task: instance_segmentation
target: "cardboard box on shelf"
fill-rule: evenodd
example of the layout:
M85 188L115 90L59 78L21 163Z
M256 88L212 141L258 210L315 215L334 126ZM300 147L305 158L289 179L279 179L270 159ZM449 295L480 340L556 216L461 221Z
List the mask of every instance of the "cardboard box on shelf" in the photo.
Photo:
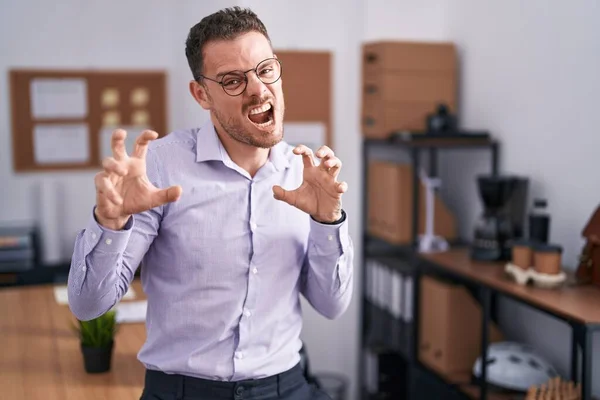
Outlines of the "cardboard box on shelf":
M385 240L392 244L403 245L412 244L413 200L412 165L376 160L372 160L369 165L368 188L369 203L368 216L368 233ZM439 196L436 196L434 208L434 226L435 234L443 237L449 241L454 241L457 237L457 224L454 216ZM425 187L420 182L419 204L419 234L424 233L426 212L425 201Z
M425 131L427 115L435 113L439 104L445 104L452 113L457 112L457 58L455 46L451 43L385 41L364 44L363 49L363 60L362 77L363 83L362 122L363 136L371 138L384 138L397 131Z
M421 362L439 373L448 375L472 371L475 362L481 353L481 331L482 311L480 305L464 286L445 282L429 276L421 277L420 301L419 358ZM491 322L489 326L489 343L499 342L505 339L496 324Z
M449 42L386 40L381 41L368 42L363 44L363 63L364 67L363 72L371 74L392 71L442 71L455 70L457 67L457 53L454 44Z

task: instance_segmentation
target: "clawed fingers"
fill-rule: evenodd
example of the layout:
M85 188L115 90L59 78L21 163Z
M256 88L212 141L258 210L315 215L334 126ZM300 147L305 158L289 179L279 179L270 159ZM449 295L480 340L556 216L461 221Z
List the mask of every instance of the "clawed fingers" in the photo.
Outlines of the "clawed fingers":
M118 162L115 158L111 157L106 157L102 162L102 164L104 171L110 174L115 174L122 177L126 175L128 171L126 167L123 162Z
M108 173L104 172L99 172L95 177L95 183L98 193L103 195L109 200L113 203L117 205L121 205L123 201L122 198L116 190L112 182L109 178Z
M138 158L145 158L147 153L149 142L158 138L158 133L150 130L144 130L136 139L135 146L134 150L133 155Z
M341 194L346 192L348 190L348 186L346 182L340 182L338 183L336 188L338 192L339 193Z
M293 152L298 155L302 155L304 166L306 168L315 166L315 159L314 161L313 153L311 149L304 145L298 145L298 146L294 148Z
M325 160L329 158L334 157L334 152L327 146L322 146L317 150L316 155L316 156L320 158Z
M113 157L117 160L121 161L128 158L125 145L126 131L122 129L118 129L113 132L111 139L111 148L113 153Z
M338 177L342 164L341 160L336 157L332 157L322 162L322 166L328 173L334 177Z
M335 156L334 152L327 146L322 146L316 151L316 156L322 159L320 167L327 172L336 179L339 174L342 164L341 160Z

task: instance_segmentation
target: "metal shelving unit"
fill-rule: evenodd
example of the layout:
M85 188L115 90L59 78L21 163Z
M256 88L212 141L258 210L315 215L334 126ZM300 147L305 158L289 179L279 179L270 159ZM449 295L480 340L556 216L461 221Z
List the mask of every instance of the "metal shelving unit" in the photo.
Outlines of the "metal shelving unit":
M511 288L486 283L458 272L431 257L417 253L418 218L413 218L412 231L412 242L402 246L392 245L368 234L368 178L369 152L377 147L410 153L413 170L413 216L419 216L419 180L418 171L421 166L421 154L426 151L429 156L429 176L437 176L437 156L439 152L455 149L489 149L491 153L491 174L498 174L498 145L493 139L428 137L407 137L398 136L384 140L365 139L363 143L363 231L362 278L364 295L368 260L375 258L399 259L413 267L412 274L414 280L412 322L398 328L393 326L392 317L364 298L362 302L361 317L363 321L361 336L361 350L374 344L369 340L374 336L378 339L375 344L385 346L400 355L409 367L406 379L409 384L405 398L410 399L436 398L453 399L506 399L506 396L489 392L486 382L487 370L484 362L481 379L475 384L461 385L468 377L459 378L442 376L423 365L418 361L419 293L419 278L425 274L441 276L462 284L474 291L482 307L481 345L483 359L487 358L489 339L489 322L494 319L494 305L498 295L507 297L564 322L570 326L572 334L570 343L571 359L570 377L572 381L581 383L582 400L592 400L592 334L600 329L600 321L596 314L588 317L584 312L556 312L556 305L551 302L546 304L519 294L515 294ZM597 299L593 288L580 288L578 302ZM382 320L379 335L366 335L372 327L372 320ZM397 346L398 340L389 336L399 333L407 339L401 342L403 346ZM359 381L362 385L365 368L361 362ZM363 389L363 398L369 398ZM369 400L380 398L376 396Z
M422 379L448 390L446 395L448 399L473 398L472 394L457 389L456 385L420 364L418 360L419 292L420 260L416 251L418 244L418 218L412 219L412 243L408 243L404 246L391 245L368 234L368 171L370 152L378 148L409 153L412 166L413 206L412 215L418 216L420 203L419 194L419 173L423 152L428 154L428 173L432 178L438 175L438 152L458 149L487 150L491 151L491 174L498 174L498 157L499 147L497 142L486 136L486 132L461 132L457 137L442 136L430 136L420 133L409 135L395 135L387 139L363 139L363 237L362 267L363 297L361 304L362 331L361 336L361 355L364 349L376 345L381 345L402 356L408 368L408 375L405 380L409 383L406 394L408 399L419 399L433 394L418 392L417 384ZM413 280L413 317L411 323L401 323L365 298L366 286L367 261L381 257L394 258L413 266L412 274ZM360 362L359 379L363 399L370 399L362 384L366 372L364 364ZM486 399L486 384L481 384L479 398ZM485 333L482 338L483 348L487 348L488 339ZM379 320L382 326L373 328ZM400 339L392 337L400 334ZM482 374L485 379L485 366Z

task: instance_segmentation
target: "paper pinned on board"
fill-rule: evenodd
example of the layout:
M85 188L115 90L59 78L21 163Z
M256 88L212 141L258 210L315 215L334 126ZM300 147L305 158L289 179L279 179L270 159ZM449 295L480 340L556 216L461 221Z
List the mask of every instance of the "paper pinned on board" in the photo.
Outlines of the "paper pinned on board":
M146 318L147 308L147 300L141 300L139 301L123 302L119 303L116 307L116 317L117 323L138 323L145 322Z
M320 122L286 122L284 125L284 140L289 144L293 146L303 144L309 147L314 152L320 147L326 144L326 128L324 123Z
M54 287L54 296L57 303L61 305L68 305L68 290L66 285L59 285ZM135 290L130 286L128 290L123 297L123 299L132 300L136 298Z
M34 126L34 155L36 163L42 164L65 163L85 163L89 161L89 137L88 126L85 124L39 124Z
M30 85L31 110L33 119L66 119L70 118L77 119L81 119L86 118L88 113L87 96L87 80L78 78L38 78L33 80Z

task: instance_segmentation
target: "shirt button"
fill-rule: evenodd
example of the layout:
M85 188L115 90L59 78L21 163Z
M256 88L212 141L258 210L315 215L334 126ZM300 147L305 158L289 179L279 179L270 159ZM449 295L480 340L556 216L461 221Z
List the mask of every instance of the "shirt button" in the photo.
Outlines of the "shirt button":
M92 233L91 235L92 239L96 239L97 236L96 233Z
M246 317L250 317L252 313L251 312L249 309L245 308L243 312Z
M87 269L87 267L85 266L84 267L83 265L82 270L84 273Z
M327 238L330 242L331 241L334 239L333 235L328 235Z
M236 351L235 354L235 358L238 359L242 359L243 357L243 353L239 351Z
M105 242L108 246L109 245L112 243L112 239L108 238L107 238Z
M253 268L252 272L255 274L259 273L258 272L257 268Z
M253 222L250 224L252 231L253 229L253 231L257 229L257 224Z

